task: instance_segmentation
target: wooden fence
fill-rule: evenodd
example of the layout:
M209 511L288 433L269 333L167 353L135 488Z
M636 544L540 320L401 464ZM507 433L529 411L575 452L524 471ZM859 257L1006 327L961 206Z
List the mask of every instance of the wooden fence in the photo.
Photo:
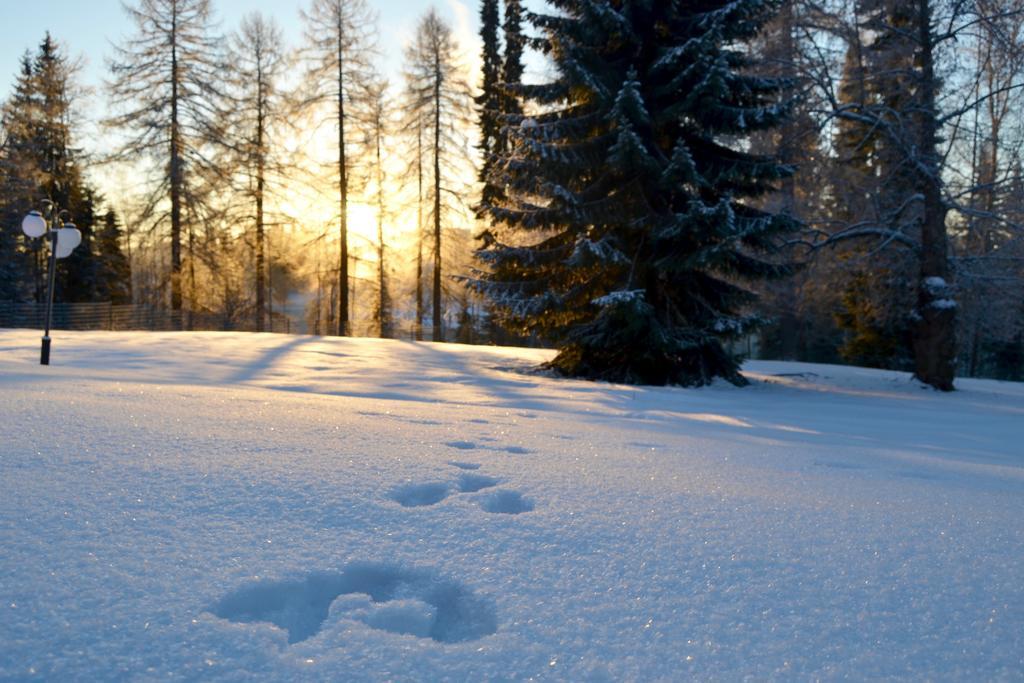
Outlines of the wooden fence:
M251 322L241 323L218 314L188 311L172 311L142 304L116 305L105 303L54 303L51 328L60 330L159 331L192 330L199 331L255 331L255 324ZM0 302L0 328L20 328L43 329L45 321L46 304ZM292 324L290 319L282 315L275 315L267 331L290 333Z

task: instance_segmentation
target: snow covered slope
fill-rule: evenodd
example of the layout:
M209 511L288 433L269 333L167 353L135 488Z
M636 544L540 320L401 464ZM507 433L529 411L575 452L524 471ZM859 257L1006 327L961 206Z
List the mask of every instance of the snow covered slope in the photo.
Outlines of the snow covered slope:
M51 367L38 367L38 332L0 330L0 679L445 680L640 681L875 678L1024 680L1024 386L965 380L952 396L929 392L899 373L784 363L749 363L750 388L657 389L556 380L523 370L549 356L542 351L347 339L235 334L56 333Z

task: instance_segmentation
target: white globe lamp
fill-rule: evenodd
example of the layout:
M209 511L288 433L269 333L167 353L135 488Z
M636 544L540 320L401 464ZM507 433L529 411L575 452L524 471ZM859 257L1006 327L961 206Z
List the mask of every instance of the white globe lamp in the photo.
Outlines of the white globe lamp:
M64 224L61 228L57 230L56 254L56 258L61 259L68 257L81 242L82 238L80 232L74 224L69 222Z
M38 238L46 234L48 228L47 223L40 212L32 210L24 218L22 222L22 229L25 235L31 238Z

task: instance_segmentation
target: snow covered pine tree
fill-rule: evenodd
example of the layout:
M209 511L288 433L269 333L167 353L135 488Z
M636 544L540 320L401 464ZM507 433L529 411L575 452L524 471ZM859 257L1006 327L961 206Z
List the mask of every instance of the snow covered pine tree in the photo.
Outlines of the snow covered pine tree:
M742 152L744 135L777 125L785 114L782 81L754 76L748 56L739 49L770 17L779 3L768 0L737 0L699 3L659 0L549 0L560 15L531 14L530 21L544 36L537 44L555 64L556 78L547 84L515 86L535 114L509 118L510 148L497 159L488 182L502 188L503 201L480 206L493 225L482 233L478 256L486 267L474 285L492 299L503 322L521 333L535 333L558 344L560 352L551 365L565 375L631 383L704 385L719 377L744 385L737 360L722 343L750 331L761 321L743 311L756 297L742 282L787 274L790 270L763 257L778 236L797 227L791 217L766 213L739 201L767 194L792 170L772 159Z

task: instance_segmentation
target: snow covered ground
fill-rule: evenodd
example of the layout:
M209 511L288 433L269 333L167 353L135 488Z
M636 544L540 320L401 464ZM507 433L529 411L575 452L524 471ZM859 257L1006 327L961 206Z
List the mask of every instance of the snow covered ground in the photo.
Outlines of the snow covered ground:
M386 341L214 333L55 333L52 366L38 366L39 332L0 330L0 679L449 680L645 681L878 678L1024 680L1024 385L964 380L952 396L925 390L900 373L786 363L748 363L749 388L663 389L563 381L523 371L549 352Z

